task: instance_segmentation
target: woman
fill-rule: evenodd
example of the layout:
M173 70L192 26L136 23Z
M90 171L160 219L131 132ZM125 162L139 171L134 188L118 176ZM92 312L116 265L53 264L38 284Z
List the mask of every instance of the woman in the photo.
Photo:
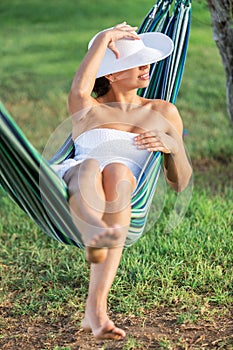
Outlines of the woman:
M112 28L99 33L90 41L89 49L75 75L72 84L68 100L69 111L72 116L72 134L76 148L75 158L64 162L61 167L60 174L67 184L69 192L69 202L73 219L82 235L83 241L86 247L86 256L91 268L89 291L82 328L92 332L97 339L123 339L126 333L111 322L107 315L107 297L118 268L131 217L131 196L136 186L138 174L149 153L153 151L163 152L165 174L168 184L177 191L181 191L188 183L191 173L191 169L185 153L182 141L182 121L175 106L167 102L159 100L148 100L137 95L137 89L148 86L150 64L168 56L172 50L172 41L161 33L150 33L138 36L135 31L136 27L131 27L124 22Z

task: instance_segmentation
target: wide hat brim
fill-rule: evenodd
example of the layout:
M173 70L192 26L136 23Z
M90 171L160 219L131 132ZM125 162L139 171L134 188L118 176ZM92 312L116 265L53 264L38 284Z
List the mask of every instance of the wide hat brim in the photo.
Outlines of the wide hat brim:
M120 57L117 59L114 53L108 48L106 50L105 55L99 68L96 78L98 78L109 74L118 72L141 66L154 63L164 59L169 56L172 52L174 47L173 42L167 35L158 32L154 33L150 32L146 32L148 33L138 34L139 38L143 41L144 47L134 53L122 58ZM90 47L93 41L93 39L88 46Z

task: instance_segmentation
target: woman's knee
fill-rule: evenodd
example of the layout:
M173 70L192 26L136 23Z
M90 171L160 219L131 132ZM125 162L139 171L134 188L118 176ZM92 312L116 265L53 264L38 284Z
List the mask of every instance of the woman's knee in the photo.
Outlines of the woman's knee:
M93 176L93 174L98 174L100 171L99 166L99 162L95 159L91 158L83 161L79 166L79 170L80 174L87 176Z
M130 205L131 201L131 195L136 185L136 182L132 173L130 169L124 165L119 163L114 163L107 166L103 171L103 187L105 194L106 202L107 200L106 207L108 212L118 212L123 210Z
M135 188L136 182L135 177L134 177L132 172L126 165L119 163L113 163L106 166L103 171L103 182L106 188L106 186L108 186L112 187L113 186L117 186L121 184L124 185L128 184L130 191L131 191Z

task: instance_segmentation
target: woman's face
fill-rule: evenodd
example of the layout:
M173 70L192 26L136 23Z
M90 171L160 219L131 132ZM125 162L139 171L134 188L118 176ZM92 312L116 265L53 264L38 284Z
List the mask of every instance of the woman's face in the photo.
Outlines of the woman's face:
M140 88L147 87L149 83L150 76L149 75L150 67L149 63L148 65L141 66L130 69L116 73L112 74L113 79L114 83L124 84L130 88Z

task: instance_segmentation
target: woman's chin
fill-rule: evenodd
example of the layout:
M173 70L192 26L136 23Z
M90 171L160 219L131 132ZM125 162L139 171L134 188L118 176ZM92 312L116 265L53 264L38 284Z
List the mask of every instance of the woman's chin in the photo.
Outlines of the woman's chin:
M149 79L145 80L144 81L142 80L139 82L138 87L139 88L145 88L149 85L150 81Z

